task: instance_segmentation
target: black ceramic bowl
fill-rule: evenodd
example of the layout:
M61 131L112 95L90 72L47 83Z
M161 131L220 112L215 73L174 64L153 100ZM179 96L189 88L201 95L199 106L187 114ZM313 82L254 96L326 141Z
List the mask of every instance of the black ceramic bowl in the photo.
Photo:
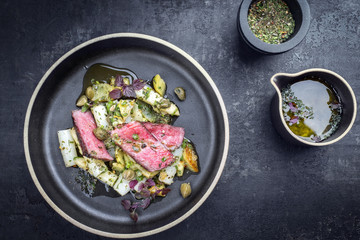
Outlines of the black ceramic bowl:
M310 9L308 4L306 0L283 0L289 7L295 21L295 27L294 32L287 41L279 44L269 44L264 42L256 37L251 30L248 24L247 18L249 9L251 4L257 0L244 0L241 4L239 9L237 21L238 27L240 34L246 43L252 48L259 52L266 54L275 54L285 52L295 47L302 41L306 34L309 28L310 20Z

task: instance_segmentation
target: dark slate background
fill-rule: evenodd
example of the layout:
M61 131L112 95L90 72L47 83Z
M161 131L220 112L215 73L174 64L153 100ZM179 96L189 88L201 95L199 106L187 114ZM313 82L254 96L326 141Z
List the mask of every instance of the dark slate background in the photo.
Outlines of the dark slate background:
M225 102L230 122L230 148L227 163L219 183L207 201L189 218L171 229L145 239L354 239L360 239L360 124L358 119L350 133L339 142L331 146L316 148L305 148L289 145L279 137L273 128L269 116L269 102L275 91L269 83L270 76L278 72L295 72L314 67L327 68L340 74L350 83L356 95L360 98L360 2L356 0L309 0L312 18L309 32L301 44L289 52L273 56L261 56L249 50L239 38L236 26L236 16L241 0L207 1L148 0L116 1L89 1L1 0L0 5L0 66L1 86L0 91L1 113L0 224L0 239L98 239L102 238L77 228L55 213L42 198L32 181L26 165L23 147L23 126L27 105L33 91L46 70L62 55L82 42L101 35L119 32L134 32L148 34L164 39L186 51L206 69L217 85Z

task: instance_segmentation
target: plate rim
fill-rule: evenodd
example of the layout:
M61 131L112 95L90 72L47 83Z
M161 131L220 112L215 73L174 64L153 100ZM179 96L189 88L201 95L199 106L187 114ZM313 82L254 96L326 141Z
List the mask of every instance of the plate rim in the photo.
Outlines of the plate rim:
M199 63L182 49L166 41L156 37L139 33L112 33L91 39L78 45L60 57L45 73L37 85L30 99L26 113L24 125L24 131L23 135L24 145L24 151L28 169L32 179L41 195L45 200L58 214L71 223L79 228L94 234L106 237L117 238L135 238L149 236L164 231L173 227L187 218L201 206L209 196L214 189L219 180L225 165L229 148L229 123L226 108L223 100L219 91L211 77ZM224 121L225 138L224 141L224 149L220 164L214 179L205 193L195 205L184 214L175 220L163 226L147 231L136 233L113 233L100 230L90 227L74 219L63 211L51 200L42 187L36 175L31 161L28 137L29 123L33 106L38 93L45 81L55 68L75 52L85 47L94 43L110 39L114 38L137 38L158 43L177 52L184 57L199 70L209 83L215 94L220 105Z

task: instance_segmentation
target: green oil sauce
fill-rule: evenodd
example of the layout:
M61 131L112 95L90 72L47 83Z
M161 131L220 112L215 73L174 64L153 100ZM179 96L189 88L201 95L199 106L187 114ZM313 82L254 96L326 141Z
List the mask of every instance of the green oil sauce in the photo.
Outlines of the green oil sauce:
M283 115L288 126L294 134L310 142L320 142L331 136L337 129L341 120L342 108L341 100L334 89L328 84L324 80L312 77L308 77L292 84L282 90L282 99Z

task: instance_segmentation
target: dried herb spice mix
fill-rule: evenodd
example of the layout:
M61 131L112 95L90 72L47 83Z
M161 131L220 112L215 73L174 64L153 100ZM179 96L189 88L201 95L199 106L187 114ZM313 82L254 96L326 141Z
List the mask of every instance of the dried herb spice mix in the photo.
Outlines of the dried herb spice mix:
M249 9L248 16L248 21L250 28L257 38L267 43L272 44L279 44L287 40L294 31L295 26L295 22L289 8L285 2L281 0L259 0L252 3Z

